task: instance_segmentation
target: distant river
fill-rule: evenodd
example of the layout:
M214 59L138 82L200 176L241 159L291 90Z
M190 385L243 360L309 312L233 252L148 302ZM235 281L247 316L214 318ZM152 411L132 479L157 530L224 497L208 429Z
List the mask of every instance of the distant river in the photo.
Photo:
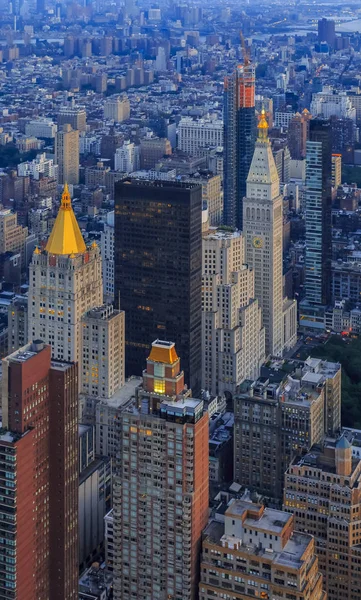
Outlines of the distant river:
M336 31L339 32L346 33L361 32L361 19L357 19L359 20L355 20L342 23L336 25Z

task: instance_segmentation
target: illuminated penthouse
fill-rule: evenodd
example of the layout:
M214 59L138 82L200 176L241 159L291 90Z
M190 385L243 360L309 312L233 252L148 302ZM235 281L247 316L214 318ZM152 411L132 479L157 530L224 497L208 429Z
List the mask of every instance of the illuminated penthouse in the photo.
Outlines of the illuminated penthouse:
M184 376L174 344L166 341L156 340L152 345L146 369L143 373L143 385L137 388L135 402L120 415L119 441L120 453L114 464L115 471L113 520L114 532L114 599L161 600L193 600L197 599L198 579L198 562L202 531L208 522L208 480L209 476L208 441L208 416L202 400L192 398L190 390L184 385Z

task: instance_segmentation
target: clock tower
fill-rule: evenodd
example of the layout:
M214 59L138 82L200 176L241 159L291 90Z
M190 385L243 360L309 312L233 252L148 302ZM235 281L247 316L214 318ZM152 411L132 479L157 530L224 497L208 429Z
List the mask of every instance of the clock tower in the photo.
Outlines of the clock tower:
M286 343L284 337L284 315L283 281L282 262L283 247L282 230L283 226L282 205L282 197L279 186L279 179L268 135L268 124L263 110L258 123L258 137L247 181L247 196L243 201L243 230L246 246L246 263L253 268L255 279L255 296L259 301L262 310L266 341L266 355L281 356Z

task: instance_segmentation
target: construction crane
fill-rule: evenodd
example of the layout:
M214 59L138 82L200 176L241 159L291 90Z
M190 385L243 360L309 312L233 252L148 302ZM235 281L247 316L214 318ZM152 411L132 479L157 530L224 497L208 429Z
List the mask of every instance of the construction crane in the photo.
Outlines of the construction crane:
M249 50L246 46L244 37L242 31L240 31L240 38L242 50L244 65L247 66L249 65L251 61L250 59Z

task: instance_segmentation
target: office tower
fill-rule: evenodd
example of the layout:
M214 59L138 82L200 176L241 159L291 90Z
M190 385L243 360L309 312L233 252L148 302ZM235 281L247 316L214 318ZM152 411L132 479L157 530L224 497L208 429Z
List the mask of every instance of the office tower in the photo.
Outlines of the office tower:
M153 169L155 166L158 160L165 156L172 154L172 148L171 144L169 140L165 138L149 137L141 140L140 145L140 165L142 169Z
M303 160L306 156L306 143L309 137L309 123L312 117L308 110L304 109L302 114L298 113L289 121L287 141L292 160Z
M183 151L195 156L204 155L204 149L208 147L219 147L223 146L223 121L219 119L206 119L204 118L196 120L190 117L183 117L178 124L178 148Z
M73 102L68 105L60 107L60 111L57 116L57 124L60 131L64 125L69 124L73 130L78 130L79 132L86 131L86 111L84 107L77 107Z
M143 376L143 384L137 389L135 405L121 414L121 426L119 430L119 446L121 450L115 462L113 523L114 533L114 600L138 599L167 600L170 596L176 600L196 600L198 584L198 563L202 532L208 520L208 479L209 475L208 442L209 419L202 400L194 399L184 383L184 376L173 342L156 340L153 344Z
M265 371L259 381L246 381L234 399L235 426L234 441L234 480L246 487L254 489L268 497L280 500L282 496L284 483L284 474L296 455L309 450L313 444L321 444L325 435L334 435L339 430L341 422L341 369L339 363L331 363L317 359L309 359L303 364L297 365L288 373L277 370L277 360L271 371Z
M324 329L324 309L330 301L331 261L332 255L331 222L332 194L331 196L332 172L331 126L329 121L319 119L315 119L310 121L310 139L307 143L306 172L306 206L305 217L306 239L305 274L305 300L300 303L300 325L305 328Z
M201 203L201 187L197 184L165 181L142 181L128 178L116 183L115 218L115 297L117 306L125 312L126 358L126 376L141 375L143 365L149 352L151 341L159 336L165 339L174 340L180 353L186 378L195 394L201 389L201 278L202 272Z
M220 228L207 230L203 235L203 261L202 272L203 276L202 295L202 388L215 395L221 395L226 391L234 395L240 384L246 379L257 379L260 373L260 369L265 359L265 331L262 324L262 315L258 300L254 300L254 272L245 264L244 238L239 231L229 232Z
M326 19L327 18L323 18L318 21L318 42L326 42L332 49L335 45L336 38L335 29L335 21Z
M342 155L340 154L332 154L331 161L332 159L332 187L337 189L341 184L342 182Z
M27 345L4 359L2 369L2 426L0 438L1 472L5 470L8 474L2 484L2 495L6 499L7 509L0 514L0 528L7 533L2 537L3 553L8 559L6 567L0 572L0 587L3 597L11 599L23 598L29 600L65 600L78 600L78 442L77 413L78 395L77 366L73 363L51 361L51 348L39 341Z
M268 125L263 111L258 126L259 133L247 181L247 195L243 201L243 226L246 248L246 263L254 270L255 284L255 297L259 302L262 309L263 322L265 329L266 355L280 356L285 348L292 347L296 342L297 337L296 330L296 301L285 301L283 295L283 234L282 198L279 187L279 179L268 135ZM285 327L287 321L289 326Z
M25 266L25 244L29 229L18 224L18 215L9 209L0 210L0 254L4 254L8 252L21 255L22 266Z
M284 494L284 509L294 514L296 528L314 536L320 569L324 577L328 600L357 600L360 596L361 583L360 558L361 530L360 526L361 514L361 459L352 457L352 448L346 437L342 436L338 440L327 439L323 446L313 447L309 453L296 459L286 472Z
M52 346L53 358L77 361L81 361L82 317L90 309L103 304L103 296L100 251L95 242L87 249L71 205L71 201L67 186L65 186L59 211L50 236L44 251L35 250L29 269L29 302L28 307L29 339L43 339Z
M69 124L63 125L63 129L57 132L55 142L55 161L58 166L58 183L63 184L67 183L70 184L75 185L79 183L79 131L73 129Z
M313 537L295 526L293 517L285 512L269 508L244 500L232 500L223 516L211 520L204 532L201 563L201 580L199 586L199 600L207 600L211 597L216 599L228 597L237 600L247 600L251 597L278 600L285 598L301 600L326 600L325 586L315 551L315 543Z
M126 96L121 97L115 96L117 97L112 97L107 100L104 105L104 118L116 122L121 122L130 118L130 102Z
M246 183L255 147L256 133L255 92L255 68L252 64L238 65L232 75L226 78L224 96L224 222L228 225L243 229L243 199L247 192Z
M82 318L82 325L81 330L82 334L81 347L82 354L81 365L81 393L99 398L110 398L124 383L124 347L125 343L124 320L124 312L115 310L111 304L90 309Z

